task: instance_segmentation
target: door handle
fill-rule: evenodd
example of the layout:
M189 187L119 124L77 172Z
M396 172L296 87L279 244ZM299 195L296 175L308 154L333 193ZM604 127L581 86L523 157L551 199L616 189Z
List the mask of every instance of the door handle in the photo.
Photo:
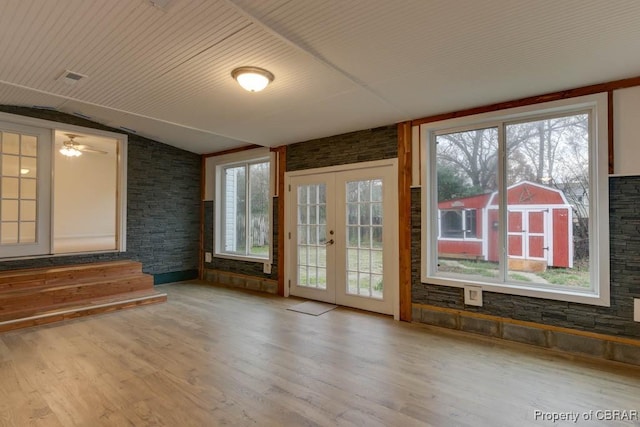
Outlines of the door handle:
M326 242L325 241L325 245L333 245L335 243L333 239L330 240Z

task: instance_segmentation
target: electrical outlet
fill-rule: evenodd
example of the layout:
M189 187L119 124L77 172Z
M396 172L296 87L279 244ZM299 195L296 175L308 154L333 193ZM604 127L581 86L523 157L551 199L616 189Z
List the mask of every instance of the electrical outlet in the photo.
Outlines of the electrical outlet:
M464 286L464 302L466 305L477 306L483 306L482 291L482 287L476 286Z
M640 298L636 298L635 300L634 298L634 321L639 322L640 322Z
M272 265L268 263L264 263L263 266L263 271L265 274L269 274L271 273L271 269Z
M205 262L210 263L212 262L212 253L208 252L206 252L205 255Z

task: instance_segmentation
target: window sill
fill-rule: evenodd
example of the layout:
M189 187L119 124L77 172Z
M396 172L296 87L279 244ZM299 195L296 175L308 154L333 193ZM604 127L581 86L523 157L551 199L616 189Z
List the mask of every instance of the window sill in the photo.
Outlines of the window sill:
M610 307L610 300L609 295L584 292L573 292L568 290L553 288L545 288L522 285L503 284L487 282L458 280L456 279L431 276L421 278L422 284L437 285L463 288L466 286L480 286L482 291L519 296L578 303L597 306Z
M266 258L254 256L241 255L237 255L224 253L214 253L214 258L234 260L250 262L254 262L264 264L271 264L272 262L271 256Z

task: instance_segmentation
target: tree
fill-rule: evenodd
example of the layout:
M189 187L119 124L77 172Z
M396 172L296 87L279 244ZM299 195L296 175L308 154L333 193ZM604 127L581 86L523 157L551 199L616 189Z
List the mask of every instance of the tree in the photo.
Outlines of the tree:
M470 185L467 178L465 176L449 165L445 164L441 166L439 165L437 170L438 190L438 202L459 198L466 197L478 194L482 192L481 190Z

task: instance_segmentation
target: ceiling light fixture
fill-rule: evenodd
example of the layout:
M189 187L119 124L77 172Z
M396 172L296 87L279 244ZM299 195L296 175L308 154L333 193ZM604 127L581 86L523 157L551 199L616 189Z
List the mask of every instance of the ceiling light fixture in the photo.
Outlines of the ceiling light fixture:
M71 157L77 157L83 154L77 148L71 147L63 147L60 149L60 153L64 156Z
M263 90L270 83L274 80L274 75L270 72L262 68L247 66L234 69L231 74L234 79L246 90L252 92L258 92Z
M63 155L69 157L77 157L81 155L81 151L74 147L70 146L64 146L58 151Z
M63 155L67 157L78 157L82 154L81 149L82 147L76 143L75 139L78 135L73 134L65 134L69 139L62 142L62 146L59 152Z

